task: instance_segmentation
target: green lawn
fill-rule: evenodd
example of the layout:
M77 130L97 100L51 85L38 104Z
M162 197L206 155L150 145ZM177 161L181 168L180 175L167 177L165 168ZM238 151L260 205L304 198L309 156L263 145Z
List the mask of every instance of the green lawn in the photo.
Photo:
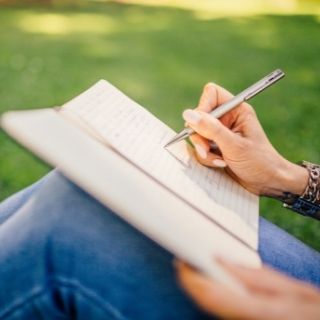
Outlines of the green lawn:
M214 81L228 88L235 93L275 68L282 68L287 74L287 78L252 101L262 123L273 144L288 158L293 161L304 159L320 163L319 119L320 115L320 59L319 15L314 14L256 14L218 17L200 14L190 9L167 7L152 7L111 3L97 4L72 8L42 8L38 7L0 8L0 112L12 109L36 108L59 105L83 90L101 78L107 79L150 110L165 122L177 130L182 127L181 112L184 108L196 105L202 86L209 81ZM4 133L0 132L0 200L41 177L49 168L10 140ZM261 214L316 248L320 250L319 233L319 223L281 209L280 204L272 200L262 199L261 204Z

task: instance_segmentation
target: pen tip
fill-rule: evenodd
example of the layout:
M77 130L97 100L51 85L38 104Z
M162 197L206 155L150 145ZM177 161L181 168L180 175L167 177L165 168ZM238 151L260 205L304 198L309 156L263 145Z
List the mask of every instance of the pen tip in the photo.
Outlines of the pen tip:
M170 146L176 142L176 139L173 139L171 140L164 145L165 150L166 149Z

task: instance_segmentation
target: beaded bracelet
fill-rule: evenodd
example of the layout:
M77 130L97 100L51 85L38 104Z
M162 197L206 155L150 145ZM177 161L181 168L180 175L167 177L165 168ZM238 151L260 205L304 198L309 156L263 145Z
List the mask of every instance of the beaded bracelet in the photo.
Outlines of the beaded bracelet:
M307 186L303 194L302 195L303 198L314 203L319 204L320 204L320 165L315 164L305 161L303 161L301 165L307 169L309 173L309 178Z
M303 161L301 165L307 169L309 173L309 177L307 186L302 195L300 196L287 193L285 197L283 206L305 216L313 217L314 218L320 220L320 165L315 164L305 161Z

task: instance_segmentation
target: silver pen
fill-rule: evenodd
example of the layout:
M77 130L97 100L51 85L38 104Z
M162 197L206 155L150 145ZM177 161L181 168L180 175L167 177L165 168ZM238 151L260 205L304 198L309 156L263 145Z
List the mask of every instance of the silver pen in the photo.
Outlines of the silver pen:
M213 110L210 114L216 118L219 118L229 111L233 109L243 102L247 101L282 78L283 78L285 74L282 70L278 69L268 75L251 86L232 98L232 99L224 103L218 107ZM175 143L187 138L195 132L192 128L186 128L176 135L164 146L165 148Z

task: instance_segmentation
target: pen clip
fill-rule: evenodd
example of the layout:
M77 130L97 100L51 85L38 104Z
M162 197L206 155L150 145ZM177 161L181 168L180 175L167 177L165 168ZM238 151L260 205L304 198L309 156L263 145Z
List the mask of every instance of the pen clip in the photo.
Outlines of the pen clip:
M250 99L271 85L279 80L285 76L283 75L285 75L283 71L279 69L277 69L270 74L259 81L246 90L247 95L246 93L244 100L246 101Z

